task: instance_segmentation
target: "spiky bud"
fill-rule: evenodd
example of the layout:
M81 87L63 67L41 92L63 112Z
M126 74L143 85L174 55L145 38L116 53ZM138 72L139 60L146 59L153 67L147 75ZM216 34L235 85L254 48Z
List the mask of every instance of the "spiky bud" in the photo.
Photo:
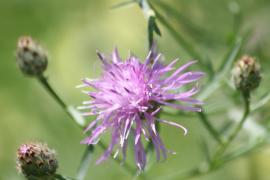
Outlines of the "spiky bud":
M23 144L18 148L17 153L17 167L20 173L22 173L27 179L36 180L47 180L54 179L53 177L56 172L58 165L58 163L55 155L55 151L49 148L46 144L38 143L26 143L28 144Z
M260 65L256 62L255 58L245 55L244 55L237 61L234 68L233 67L232 75L235 86L237 89L243 92L247 92L247 93L255 89L259 86L261 80Z
M42 75L42 73L46 70L48 62L47 58L47 54L43 48L36 42L30 37L25 36L27 37L20 37L18 41L16 54L17 58L17 63L22 72L27 75L32 76L37 76Z

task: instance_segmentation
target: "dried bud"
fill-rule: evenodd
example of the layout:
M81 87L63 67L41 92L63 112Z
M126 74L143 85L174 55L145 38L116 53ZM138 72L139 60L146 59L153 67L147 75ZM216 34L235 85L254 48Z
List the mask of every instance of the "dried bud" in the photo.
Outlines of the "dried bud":
M246 56L242 56L237 62L232 72L234 83L237 89L242 91L243 92L247 92L247 93L253 90L259 86L261 79L260 69L260 65L256 62L255 58L245 55Z
M17 167L20 173L21 172L27 179L31 179L48 180L53 179L53 177L55 173L58 166L58 163L55 156L55 151L50 149L49 148L46 144L38 143L29 143L27 144L23 144L18 148L17 153Z
M44 49L30 37L20 37L18 41L16 56L17 56L17 63L22 72L27 75L34 76L42 75L42 73L46 70L48 61L47 60L47 55Z

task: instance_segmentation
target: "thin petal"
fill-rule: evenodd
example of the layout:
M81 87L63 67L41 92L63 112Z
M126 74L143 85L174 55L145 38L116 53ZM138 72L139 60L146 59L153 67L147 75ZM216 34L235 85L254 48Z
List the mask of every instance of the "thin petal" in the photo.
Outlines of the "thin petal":
M184 135L186 135L188 131L185 127L177 123L173 122L160 119L156 119L156 120L165 124L166 124L180 128L184 131Z

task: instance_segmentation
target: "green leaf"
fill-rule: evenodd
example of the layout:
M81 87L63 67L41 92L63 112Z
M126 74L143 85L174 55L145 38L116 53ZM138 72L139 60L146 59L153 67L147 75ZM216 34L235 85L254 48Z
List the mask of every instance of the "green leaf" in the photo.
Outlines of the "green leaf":
M228 73L231 68L233 63L240 51L242 44L242 38L240 37L238 37L233 44L232 48L231 49L224 59L221 65L218 70L218 73L219 71L221 75L226 75L224 74Z
M150 16L148 20L148 36L149 48L151 48L153 43L154 35L154 27L155 21L154 17Z
M270 101L270 91L268 92L264 95L263 96L259 101L251 105L251 111L254 111L260 108L266 104Z
M225 134L232 126L234 124L233 121L227 121L223 123L220 130L219 131L220 134Z
M88 145L81 160L81 161L77 174L77 178L75 179L79 180L83 180L87 174L89 167L90 163L92 159L94 148L94 146L92 145Z
M72 106L68 106L67 109L67 110L71 115L76 123L82 127L85 127L85 120L78 111L77 109Z
M154 30L160 37L162 35L160 30L156 22L156 18L154 18L154 22L153 27L154 25Z
M150 6L147 0L139 0L137 1L140 7L144 13L145 17L147 18L148 26L148 36L149 48L150 50L153 44L154 36L154 31L157 35L161 36L161 32L156 22L156 17L155 13L151 7Z

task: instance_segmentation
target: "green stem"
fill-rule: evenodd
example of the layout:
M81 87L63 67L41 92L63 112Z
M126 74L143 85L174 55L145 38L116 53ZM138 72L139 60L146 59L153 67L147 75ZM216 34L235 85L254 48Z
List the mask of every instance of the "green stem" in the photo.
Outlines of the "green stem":
M72 119L73 117L69 112L67 109L68 109L66 104L64 102L57 94L53 89L46 78L42 75L38 77L39 82L43 85L43 86L49 93L58 103L67 113Z
M79 180L83 180L85 177L88 171L88 170L90 163L91 160L93 155L92 155L94 150L94 146L92 145L88 145L90 146L87 146L83 156L81 160L81 162L78 170L77 177L76 179Z
M75 109L66 105L65 103L60 97L54 90L50 84L49 83L47 79L42 75L37 78L42 85L47 91L56 101L63 109L68 115L71 119L75 121L77 125L81 128L84 128L84 121L81 116L80 116L77 114Z
M198 112L197 114L203 124L208 131L217 142L222 145L224 143L219 134L209 121L205 113L202 111L203 112Z
M112 6L111 9L117 9L123 7L125 7L134 3L135 3L135 0L131 0L127 1L121 2L117 4Z
M244 99L245 109L243 116L240 122L233 133L232 132L231 136L229 136L227 145L228 144L230 144L235 138L241 129L244 123L247 118L248 115L250 111L250 104L249 97L247 95L243 95Z
M244 101L244 112L242 117L240 121L233 132L231 134L228 138L225 144L219 149L217 151L214 155L213 162L214 163L219 160L219 159L223 154L232 142L235 139L239 132L242 128L243 125L249 114L250 110L250 106L249 93L242 93Z

